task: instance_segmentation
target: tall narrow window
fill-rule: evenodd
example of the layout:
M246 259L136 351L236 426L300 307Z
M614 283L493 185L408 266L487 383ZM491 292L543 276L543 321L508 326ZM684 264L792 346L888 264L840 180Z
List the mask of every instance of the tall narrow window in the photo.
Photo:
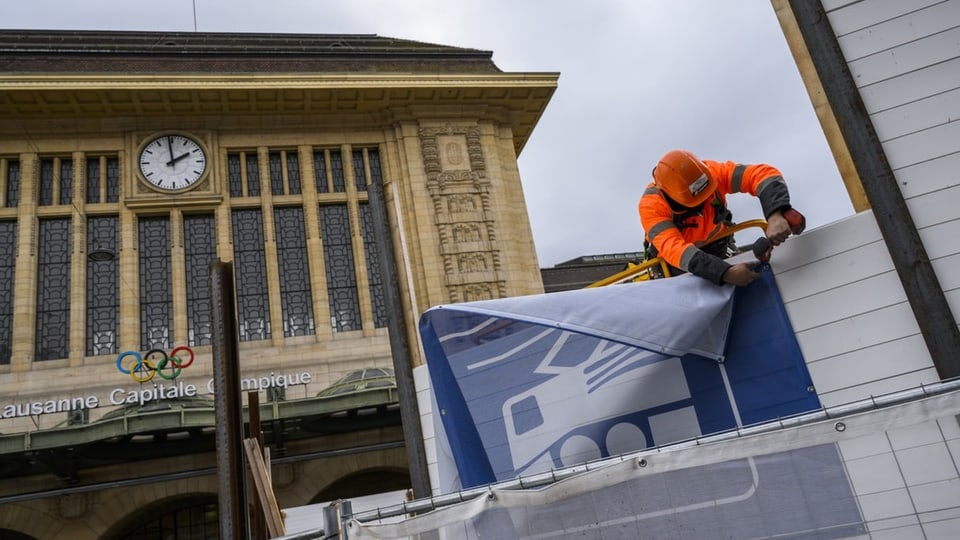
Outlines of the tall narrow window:
M6 365L11 363L13 304L15 287L14 285L16 253L16 237L17 225L15 221L0 221L0 253L8 254L0 258L0 365Z
M37 296L35 356L37 360L44 360L66 358L69 354L70 320L71 230L71 220L68 218L40 219L38 235Z
M283 170L283 165L281 152L270 152L269 157L269 170L271 190L271 195L284 195Z
M229 154L227 160L228 189L231 197L239 197L243 196L241 163L241 154Z
M38 204L41 206L48 206L54 204L54 159L42 159L40 162Z
M169 217L140 217L139 222L140 295L141 348L145 351L157 348L166 350L172 348L172 322L171 249Z
M256 197L261 194L259 164L256 152L238 152L228 154L227 163L228 187L231 197Z
M345 186L345 180L343 166L343 160L340 151L335 150L330 152L330 156L333 185L333 191L337 193L342 193L346 191Z
M46 158L40 160L40 177L38 205L43 206L64 204L71 204L73 193L73 164L70 159Z
M358 191L367 191L367 180L364 163L363 149L355 149L353 152L354 172L355 180L355 185Z
M87 217L87 252L90 256L87 261L86 354L90 356L118 353L119 307L118 217L113 216Z
M269 154L269 164L271 191L272 195L297 195L301 193L301 187L299 167L299 159L296 151L274 151ZM284 174L286 174L286 184L284 180Z
M286 159L288 182L288 194L293 195L297 195L301 194L301 184L299 164L299 155L295 152L286 152Z
M331 317L331 326L335 332L340 332L361 329L361 324L356 276L350 232L348 209L346 205L325 205L320 207L321 228L326 266L327 288Z
M187 304L188 344L194 346L211 344L211 294L209 282L209 265L216 260L216 233L214 216L209 214L184 215L184 237Z
M21 169L19 161L15 160L6 160L6 179L5 206L10 208L18 206L20 197L20 183Z
M313 159L316 188L318 193L329 193L330 189L328 182L326 170L326 158L324 150L315 150Z
M279 272L282 277L280 281L284 337L310 335L315 333L309 270L303 213L303 209L299 207L275 208L274 213Z
M385 327L387 323L383 284L381 277L379 262L380 253L376 242L371 205L362 202L359 207L364 243L364 252L366 259L368 281L375 327Z
M108 157L106 161L106 172L107 190L106 203L115 203L119 201L120 181L120 176L119 159L116 157Z
M88 158L86 164L86 184L87 186L86 203L97 203L101 202L101 196L100 192L101 182L101 170L99 158Z
M117 157L89 157L86 161L86 203L117 203L119 196L119 163Z
M247 183L247 192L248 196L260 196L261 192L260 181L260 177L258 157L256 153L249 153L245 155L246 161Z
M271 337L268 291L267 287L262 213L260 209L233 209L232 214L232 221L237 299L238 328L241 341L263 340Z

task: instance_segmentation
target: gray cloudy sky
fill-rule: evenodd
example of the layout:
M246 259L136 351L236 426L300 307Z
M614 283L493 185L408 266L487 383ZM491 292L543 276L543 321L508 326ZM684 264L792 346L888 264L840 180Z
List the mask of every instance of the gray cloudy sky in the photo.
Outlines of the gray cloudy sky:
M0 25L5 28L239 32L343 33L370 34L493 51L494 62L505 72L560 72L559 87L518 161L541 268L584 255L642 250L637 202L657 159L670 148L685 148L706 159L769 163L781 169L790 187L794 204L808 217L808 227L816 227L851 214L853 210L769 0L468 0L165 0L159 3L127 0L1 0ZM728 200L737 220L761 217L757 201L747 195L735 195Z

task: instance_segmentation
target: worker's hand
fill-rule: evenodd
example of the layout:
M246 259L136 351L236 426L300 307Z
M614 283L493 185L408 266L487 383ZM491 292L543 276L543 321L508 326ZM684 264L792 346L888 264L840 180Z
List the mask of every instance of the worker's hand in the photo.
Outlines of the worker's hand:
M788 221L779 210L767 217L767 225L765 235L770 241L775 246L779 245L784 242L791 233L791 229Z
M722 277L724 282L738 286L745 286L751 283L755 280L760 277L760 273L755 270L755 263L739 263L732 266L725 271Z

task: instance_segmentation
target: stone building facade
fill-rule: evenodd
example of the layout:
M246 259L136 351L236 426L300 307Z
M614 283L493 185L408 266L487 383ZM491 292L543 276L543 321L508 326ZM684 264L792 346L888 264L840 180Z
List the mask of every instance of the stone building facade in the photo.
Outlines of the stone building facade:
M201 536L216 520L216 481L211 443L211 296L207 266L216 259L234 264L240 365L245 390L258 392L268 445L274 450L273 482L281 508L409 486L407 458L394 387L318 399L317 392L358 369L393 367L383 289L396 281L413 365L422 363L415 326L421 311L438 304L543 292L516 161L556 88L557 73L504 73L491 61L492 53L365 35L290 35L0 30L0 379L0 538L147 538L163 528ZM381 186L393 250L387 254L377 243L368 186ZM391 256L399 274L385 281L377 271L379 256Z

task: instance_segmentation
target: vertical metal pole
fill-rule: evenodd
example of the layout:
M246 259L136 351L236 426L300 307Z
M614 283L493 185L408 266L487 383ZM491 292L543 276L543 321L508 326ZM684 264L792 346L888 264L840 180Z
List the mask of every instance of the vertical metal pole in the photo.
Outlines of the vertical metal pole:
M224 540L248 540L249 532L243 462L243 421L238 360L238 345L235 304L234 272L232 264L218 261L210 264L212 343L216 421L216 445L220 538Z
M387 211L383 196L383 186L378 182L373 182L367 187L373 222L373 231L379 255L379 263L378 267L383 285L384 298L393 363L397 382L403 431L408 455L408 464L414 495L418 498L429 497L431 493L426 456L420 421L420 416L413 379L412 366L396 262L391 233L387 218Z

